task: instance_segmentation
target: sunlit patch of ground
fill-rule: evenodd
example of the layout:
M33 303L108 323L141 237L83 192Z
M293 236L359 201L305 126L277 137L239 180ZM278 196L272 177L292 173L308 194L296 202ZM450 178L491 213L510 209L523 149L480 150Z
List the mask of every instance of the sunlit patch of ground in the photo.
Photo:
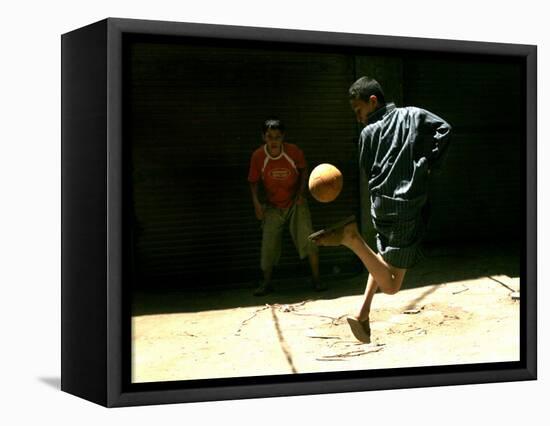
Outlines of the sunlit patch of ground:
M231 290L214 296L209 292L177 294L178 303L173 303L164 311L160 305L148 313L135 314L132 320L132 376L134 382L162 381L369 369L511 361L519 360L519 301L510 296L519 289L519 278L506 275L482 275L448 282L442 278L452 276L452 260L425 263L407 278L417 286L405 286L403 290L392 296L377 293L371 315L372 343L367 345L354 341L344 317L355 312L361 300L364 277L329 280L329 292L316 293L304 287L303 282L287 283L280 291L260 299L252 297L249 289ZM141 296L140 305L147 307L147 296ZM461 265L474 260L462 260ZM435 283L420 285L422 281Z

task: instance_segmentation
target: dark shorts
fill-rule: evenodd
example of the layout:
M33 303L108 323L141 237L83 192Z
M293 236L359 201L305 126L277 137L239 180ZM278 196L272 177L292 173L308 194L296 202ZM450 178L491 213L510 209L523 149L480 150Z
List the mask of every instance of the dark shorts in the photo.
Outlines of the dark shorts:
M378 251L386 262L395 267L407 269L415 265L423 256L421 248L421 244L426 231L429 213L429 209L426 196L419 197L412 200L403 200L382 196L374 196L371 201L371 212L373 225L377 233L376 242Z

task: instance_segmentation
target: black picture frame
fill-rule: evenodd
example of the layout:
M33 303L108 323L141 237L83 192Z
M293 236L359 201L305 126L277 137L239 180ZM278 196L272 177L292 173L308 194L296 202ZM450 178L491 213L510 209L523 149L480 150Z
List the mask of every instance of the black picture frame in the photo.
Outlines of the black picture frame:
M335 33L110 18L62 35L62 315L61 386L64 391L108 407L373 390L528 380L537 378L537 289L536 178L537 46ZM187 37L221 41L236 40L242 43L276 43L322 47L365 48L383 51L415 51L424 54L474 55L514 58L521 62L524 70L524 94L525 154L522 159L525 205L523 215L525 223L521 268L522 290L520 305L521 361L515 362L327 373L131 384L128 379L129 307L124 298L126 250L124 183L128 173L124 160L123 131L123 39L128 33L164 37Z

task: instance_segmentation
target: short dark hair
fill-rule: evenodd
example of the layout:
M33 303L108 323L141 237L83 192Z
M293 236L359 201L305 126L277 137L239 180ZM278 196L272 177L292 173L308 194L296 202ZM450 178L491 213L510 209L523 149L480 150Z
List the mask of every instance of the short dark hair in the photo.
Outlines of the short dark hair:
M385 98L383 90L381 85L373 78L363 76L356 81L350 86L349 91L349 99L360 99L366 102L370 101L369 100L370 96L375 95L379 103L383 105L385 104Z
M285 133L285 127L283 123L280 119L275 118L272 118L265 120L262 126L262 134L266 134L266 133L269 129L278 130L282 133Z

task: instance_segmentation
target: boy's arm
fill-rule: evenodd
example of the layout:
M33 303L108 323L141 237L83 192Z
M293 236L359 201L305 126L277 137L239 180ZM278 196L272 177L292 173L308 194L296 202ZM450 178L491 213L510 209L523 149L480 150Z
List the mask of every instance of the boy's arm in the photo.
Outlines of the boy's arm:
M299 184L295 199L295 201L297 205L301 205L302 204L305 197L306 183L306 182L308 175L308 170L307 166L304 168L298 169L299 177Z
M449 123L436 115L428 111L425 111L424 124L430 133L432 144L427 150L427 158L430 171L438 171L440 168L447 153L450 142L452 129Z
M371 138L364 128L359 137L358 143L359 155L358 154L359 162L359 169L365 172L368 180L371 170L372 166L371 149Z
M306 189L308 174L308 165L303 151L297 146L293 145L293 150L291 156L295 162L297 171L299 176L298 177L299 182L298 186L297 191L294 197L295 202L297 205L301 205L305 199Z
M259 201L258 194L258 182L249 182L249 184L251 191L252 198L256 216L258 220L262 220L263 218L263 208L261 202Z
M258 196L258 182L260 181L261 175L260 169L258 166L258 158L255 151L251 158L249 171L248 176L248 180L256 216L258 220L263 220L263 208Z

